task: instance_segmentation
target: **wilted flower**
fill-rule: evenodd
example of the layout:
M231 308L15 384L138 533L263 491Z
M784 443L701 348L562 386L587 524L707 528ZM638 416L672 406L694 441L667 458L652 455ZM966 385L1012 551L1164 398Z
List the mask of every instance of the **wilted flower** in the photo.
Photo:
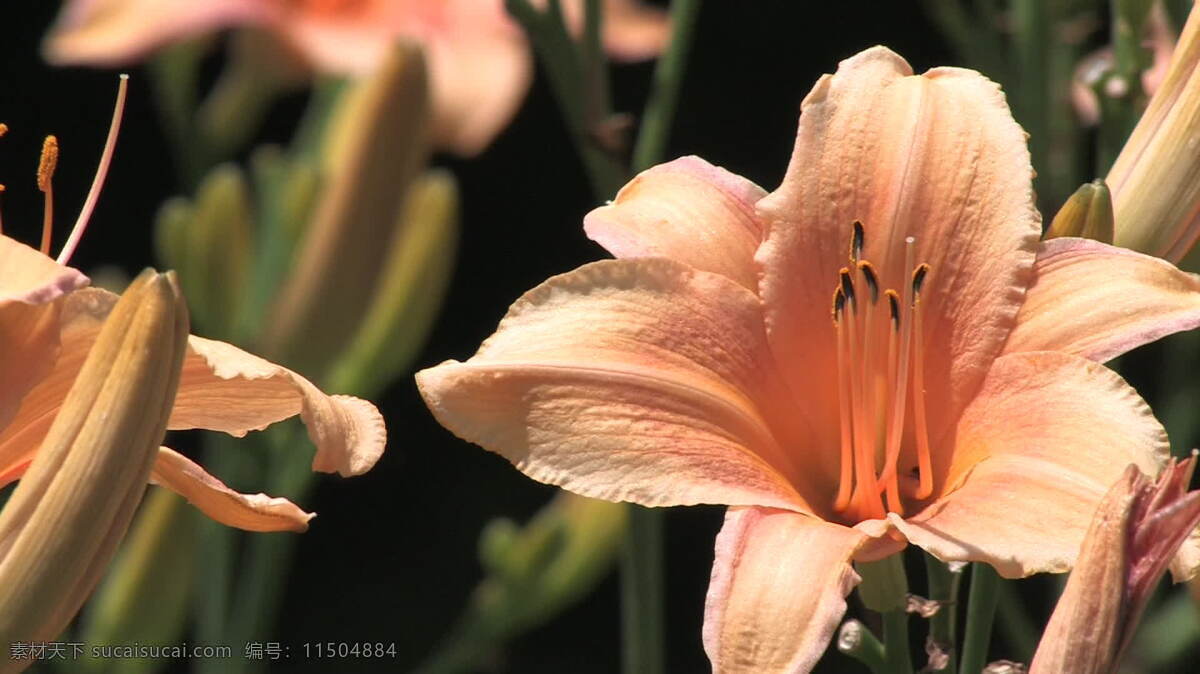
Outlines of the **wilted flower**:
M718 540L704 627L705 647L717 672L797 672L809 669L824 652L845 609L844 596L860 581L849 562L880 559L913 542L943 560L985 561L1008 577L1070 569L1095 506L1126 464L1156 475L1168 451L1164 432L1135 391L1098 363L1169 332L1200 325L1200 280L1158 259L1087 240L1067 238L1041 242L1025 140L997 86L973 71L940 67L917 77L895 53L875 47L843 62L835 75L822 77L802 104L798 138L786 178L774 193L693 157L649 169L584 221L587 234L622 259L593 263L549 280L520 298L472 358L420 371L417 385L436 418L459 436L505 456L529 476L588 496L658 506L712 503L731 505Z
M108 66L136 61L163 44L230 26L257 26L272 32L314 69L341 74L362 74L378 67L398 38L422 44L428 56L435 109L436 137L441 144L467 155L480 152L513 116L530 82L532 67L529 50L518 27L506 15L502 0L377 0L349 3L273 0L76 0L68 3L46 42L47 58L58 63ZM607 0L605 43L615 57L633 61L651 58L664 46L670 29L665 14L631 0ZM565 5L573 24L580 25L582 0L568 0Z
M1065 589L1046 628L1030 669L1033 674L1103 674L1115 670L1132 638L1152 593L1176 552L1200 522L1200 491L1187 492L1196 461L1193 457L1176 464L1173 460L1154 483L1133 465L1128 468L1099 504Z

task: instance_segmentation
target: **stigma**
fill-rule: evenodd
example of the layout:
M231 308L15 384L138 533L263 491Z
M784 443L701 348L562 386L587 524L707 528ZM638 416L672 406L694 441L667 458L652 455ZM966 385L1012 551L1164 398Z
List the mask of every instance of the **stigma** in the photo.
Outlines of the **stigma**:
M847 265L840 268L832 299L832 318L835 332L840 433L840 472L834 510L851 521L883 518L889 511L904 515L900 485L900 462L907 421L911 420L917 460L918 485L908 492L917 500L927 499L934 492L925 402L921 291L931 271L929 264L915 264L915 239L909 236L904 243L904 274L899 289L881 289L881 278L874 265L863 257L865 233L862 223L855 221L851 233Z

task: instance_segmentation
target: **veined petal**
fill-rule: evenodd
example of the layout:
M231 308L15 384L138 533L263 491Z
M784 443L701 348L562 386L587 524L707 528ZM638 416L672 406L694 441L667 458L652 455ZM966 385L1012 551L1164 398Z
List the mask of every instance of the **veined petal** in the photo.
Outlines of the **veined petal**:
M715 674L794 674L810 671L824 653L846 609L845 597L861 580L850 564L855 553L869 538L864 533L802 514L770 508L728 508L723 528L717 538L715 558L705 608L703 641Z
M223 27L245 23L261 23L276 16L278 9L274 3L262 0L206 0L202 2L191 0L72 0L65 7L45 41L44 48L47 60L61 64L85 64L108 66L129 63L140 59L153 50L170 42L196 36Z
M1098 364L1073 355L1054 352L1011 353L997 360L978 395L959 420L951 465L935 466L935 484L947 485L942 497L906 522L893 514L892 522L912 542L944 560L980 561L990 563L1005 577L1019 577L1038 572L1062 572L1071 569L1097 504L1130 463L1149 476L1157 475L1169 452L1166 434L1144 401L1118 375Z
M600 261L550 279L515 302L493 336L465 363L450 361L417 373L417 385L435 417L456 435L505 456L530 477L596 498L631 501L651 506L705 503L764 505L807 511L810 493L830 501L833 486L812 464L802 473L794 460L806 450L801 433L789 426L798 418L777 378L763 331L760 303L756 297L724 276L701 272L666 258Z
M620 190L612 203L592 210L584 219L584 229L588 236L618 258L666 256L699 269L725 275L753 291L757 291L759 275L752 256L763 238L763 229L754 210L754 204L767 193L752 182L693 155L656 166L642 172Z
M269 532L286 531L302 532L307 530L309 520L315 515L306 512L285 498L271 497L264 494L242 494L233 490L186 457L166 447L161 447L150 475L151 482L172 490L180 495L210 518L225 525L251 531Z
M876 264L882 287L900 290L911 278L904 264L906 237L915 237L915 261L932 265L921 299L925 320L924 350L939 356L926 362L931 438L950 425L975 392L1008 335L1029 280L1040 226L1031 188L1032 171L1023 131L1013 120L999 87L973 71L941 67L915 77L903 58L877 46L842 62L836 74L821 78L803 102L795 149L783 184L757 205L769 232L756 257L764 269L759 292L767 306L768 328L774 352L795 390L809 392L804 404L822 418L836 419L834 330L828 329L829 301L840 267L846 265L852 221L861 219L867 236L864 257Z
M206 428L240 436L300 413L317 450L312 469L355 476L369 469L381 455L385 440L384 424L378 412L370 403L347 396L326 396L302 376L226 344L193 336L189 339L179 388L169 422L169 429ZM62 349L54 367L26 396L12 423L0 433L0 472L29 458L45 434L103 322L118 297L100 289L82 289L64 298L61 337Z
M1170 334L1200 326L1200 276L1183 272L1164 260L1125 249L1085 239L1061 238L1043 242L1039 247L1034 279L1005 348L1005 353L1045 350L1064 351L1102 362Z

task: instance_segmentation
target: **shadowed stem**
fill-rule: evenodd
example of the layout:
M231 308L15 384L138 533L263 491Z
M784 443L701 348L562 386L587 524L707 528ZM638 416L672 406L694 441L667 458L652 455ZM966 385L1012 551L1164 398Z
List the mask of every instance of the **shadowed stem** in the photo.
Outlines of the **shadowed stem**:
M962 573L951 571L948 565L925 553L925 558L929 591L929 598L942 604L939 610L930 620L930 637L948 654L948 664L943 671L954 672L957 668L957 636L956 632L958 601L958 594Z
M986 664L997 602L1000 579L997 573L987 564L973 563L970 593L961 662L960 674L979 674Z
M665 671L664 634L663 548L664 510L631 505L629 515L629 529L621 559L622 653L623 671L627 674L660 674Z
M673 32L669 48L658 61L654 74L653 86L643 115L633 154L633 171L639 172L661 161L675 114L677 102L702 0L673 0L671 7Z
M886 674L911 674L913 670L909 643L908 626L909 616L906 610L908 587L902 554L895 554L876 562L856 563L855 567L862 579L858 589L860 598L868 609L881 613L883 622L884 662Z

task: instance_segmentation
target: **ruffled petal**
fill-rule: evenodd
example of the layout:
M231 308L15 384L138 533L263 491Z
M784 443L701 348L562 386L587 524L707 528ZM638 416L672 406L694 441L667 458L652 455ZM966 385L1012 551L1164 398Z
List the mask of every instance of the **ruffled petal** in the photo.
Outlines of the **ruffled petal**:
M622 188L613 202L592 211L584 218L584 229L588 236L619 258L662 256L674 259L699 269L725 275L753 291L757 291L758 272L752 256L763 238L763 229L754 211L754 204L767 193L750 181L694 156L681 158L646 170Z
M206 0L199 2L192 0L73 0L67 3L44 43L46 58L53 63L110 66L130 63L141 59L157 48L175 41L204 34L219 28L247 23L254 24L273 20L279 12L275 3L258 0Z
M1029 290L1005 349L1006 353L1045 350L1064 351L1102 362L1170 334L1200 326L1200 276L1183 272L1164 260L1121 248L1085 239L1059 238L1041 243L1035 267L1036 277Z
M300 413L317 450L312 469L349 476L360 474L372 467L383 451L386 434L382 417L370 403L347 396L327 396L298 374L227 344L190 336L180 384L169 423L171 429L206 428L240 436ZM117 296L99 289L82 289L64 298L61 337L62 349L53 369L29 392L11 424L0 435L0 467L27 459L38 447Z
M869 537L860 531L788 511L753 507L729 509L717 540L712 576L706 601L703 640L714 674L794 674L810 671L825 652L846 609L845 597L861 580L849 562Z
M1076 356L1054 352L1013 353L998 359L979 393L957 424L951 465L935 467L935 484L942 486L942 497L907 521L892 514L893 524L912 542L944 560L980 561L990 563L1005 577L1019 577L1039 572L1063 572L1071 569L1093 514L1102 497L1130 463L1151 477L1157 475L1169 452L1166 434L1144 401L1118 375L1098 364Z
M999 87L973 71L941 67L915 77L904 59L878 46L842 62L836 74L821 78L803 101L796 146L783 184L757 205L768 229L767 239L756 255L763 268L760 296L765 300L771 344L794 390L807 392L806 406L822 418L837 419L835 332L829 325L830 297L847 258L853 220L862 220L866 237L865 257L875 265L883 287L899 290L911 280L904 263L906 237L915 237L915 262L932 265L921 300L925 318L924 350L940 357L927 359L925 376L932 438L949 428L970 399L1005 342L1029 281L1040 227L1031 186L1032 171L1023 131L1013 120ZM824 442L837 443L835 427ZM881 312L877 329L886 330Z
M833 486L820 473L820 458L809 461L802 473L795 460L807 446L790 424L797 420L777 379L763 331L761 307L756 297L724 276L701 272L666 258L600 261L550 279L518 300L476 355L464 363L449 361L416 374L418 387L437 420L460 437L503 455L529 476L595 498L631 501L651 506L713 503L807 509L805 498L812 492L831 502Z
M288 531L305 532L314 514L307 513L285 498L268 496L264 494L242 494L233 490L186 457L166 447L161 447L151 473L151 482L167 488L177 493L212 519L225 525L250 531L269 532Z

